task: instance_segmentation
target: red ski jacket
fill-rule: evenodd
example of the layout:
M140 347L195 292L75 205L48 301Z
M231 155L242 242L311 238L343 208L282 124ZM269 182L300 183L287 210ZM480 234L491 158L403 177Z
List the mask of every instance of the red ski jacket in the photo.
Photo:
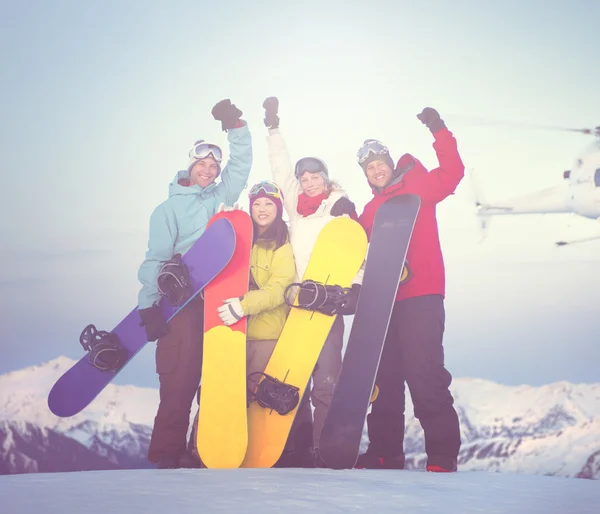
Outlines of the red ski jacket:
M445 128L435 133L433 147L438 157L439 167L429 172L418 160L409 154L404 154L398 161L396 169L407 171L399 182L388 186L382 191L373 190L374 197L366 204L359 221L370 239L375 214L380 205L393 196L405 194L415 194L421 197L421 207L413 231L410 245L407 254L407 259L411 274L409 280L399 286L396 301L408 298L432 294L439 294L445 297L445 271L436 218L436 205L448 196L453 193L464 175L464 166L458 152L456 140L449 129Z

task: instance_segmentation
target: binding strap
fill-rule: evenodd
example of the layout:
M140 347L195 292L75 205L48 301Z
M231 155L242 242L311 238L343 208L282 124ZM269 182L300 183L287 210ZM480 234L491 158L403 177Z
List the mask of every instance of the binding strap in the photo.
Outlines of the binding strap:
M293 283L286 287L284 294L284 298L287 304L291 307L320 312L330 316L336 315L339 311L347 302L351 288L346 288L336 285L326 285L310 280L306 280L300 283ZM289 297L289 290L293 287L298 287L298 292L297 297L298 303L296 306Z

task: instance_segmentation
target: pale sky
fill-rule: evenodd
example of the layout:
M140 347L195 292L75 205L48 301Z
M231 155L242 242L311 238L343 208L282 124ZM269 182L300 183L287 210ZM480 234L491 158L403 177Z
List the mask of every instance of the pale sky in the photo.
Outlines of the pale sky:
M425 106L435 107L455 134L467 170L475 169L488 199L502 199L561 183L562 173L592 140L583 134L528 129L527 124L580 128L600 126L598 27L600 4L594 1L452 1L326 2L155 2L125 1L5 4L0 22L1 94L0 182L1 190L0 308L2 325L0 373L65 355L80 358L79 333L88 322L109 330L135 305L138 289L137 270L145 255L150 212L167 197L168 185L176 171L186 166L188 149L197 138L212 140L227 149L226 136L209 112L216 102L228 97L243 111L253 136L255 157L249 183L270 178L261 104L266 96L279 96L281 125L294 160L310 153L326 160L332 177L343 185L360 210L372 195L354 155L364 139L378 137L390 147L394 160L408 150L430 168L437 166L431 135L414 116ZM596 363L600 361L600 242L555 249L554 240L593 232L593 222L568 215L494 218L488 238L480 245L468 176L437 211L447 269L447 329L445 341L447 364L453 375L485 378L507 384L600 381ZM156 384L152 343L118 376L117 383ZM239 200L247 207L246 191Z

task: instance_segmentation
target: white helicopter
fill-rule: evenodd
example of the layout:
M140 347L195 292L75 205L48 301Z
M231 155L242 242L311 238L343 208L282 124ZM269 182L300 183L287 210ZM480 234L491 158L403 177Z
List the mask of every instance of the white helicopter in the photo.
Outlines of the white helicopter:
M579 132L596 137L594 142L584 149L576 159L571 169L563 172L563 179L567 181L552 187L506 201L490 203L486 203L476 183L474 174L470 173L475 192L475 204L477 208L477 215L480 219L483 238L485 238L491 216L506 215L563 213L571 213L588 218L597 220L599 230L598 235L567 241L556 241L556 245L561 246L600 239L600 126L593 129L558 129Z

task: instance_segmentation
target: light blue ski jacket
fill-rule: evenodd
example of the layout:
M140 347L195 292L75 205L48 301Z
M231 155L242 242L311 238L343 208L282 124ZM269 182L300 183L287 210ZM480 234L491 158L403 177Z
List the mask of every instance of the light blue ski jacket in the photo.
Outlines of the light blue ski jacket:
M160 298L157 286L157 278L162 263L172 258L176 253L185 254L203 233L209 220L216 212L220 203L231 206L237 201L242 191L246 186L253 159L251 135L246 124L244 126L228 130L227 134L229 142L229 159L219 176L221 181L202 188L195 184L189 186L181 185L180 180L190 178L187 170L179 171L169 186L169 198L158 206L153 212L150 219L148 248L145 259L138 270L138 278L142 285L138 298L138 309L148 308L157 303Z

